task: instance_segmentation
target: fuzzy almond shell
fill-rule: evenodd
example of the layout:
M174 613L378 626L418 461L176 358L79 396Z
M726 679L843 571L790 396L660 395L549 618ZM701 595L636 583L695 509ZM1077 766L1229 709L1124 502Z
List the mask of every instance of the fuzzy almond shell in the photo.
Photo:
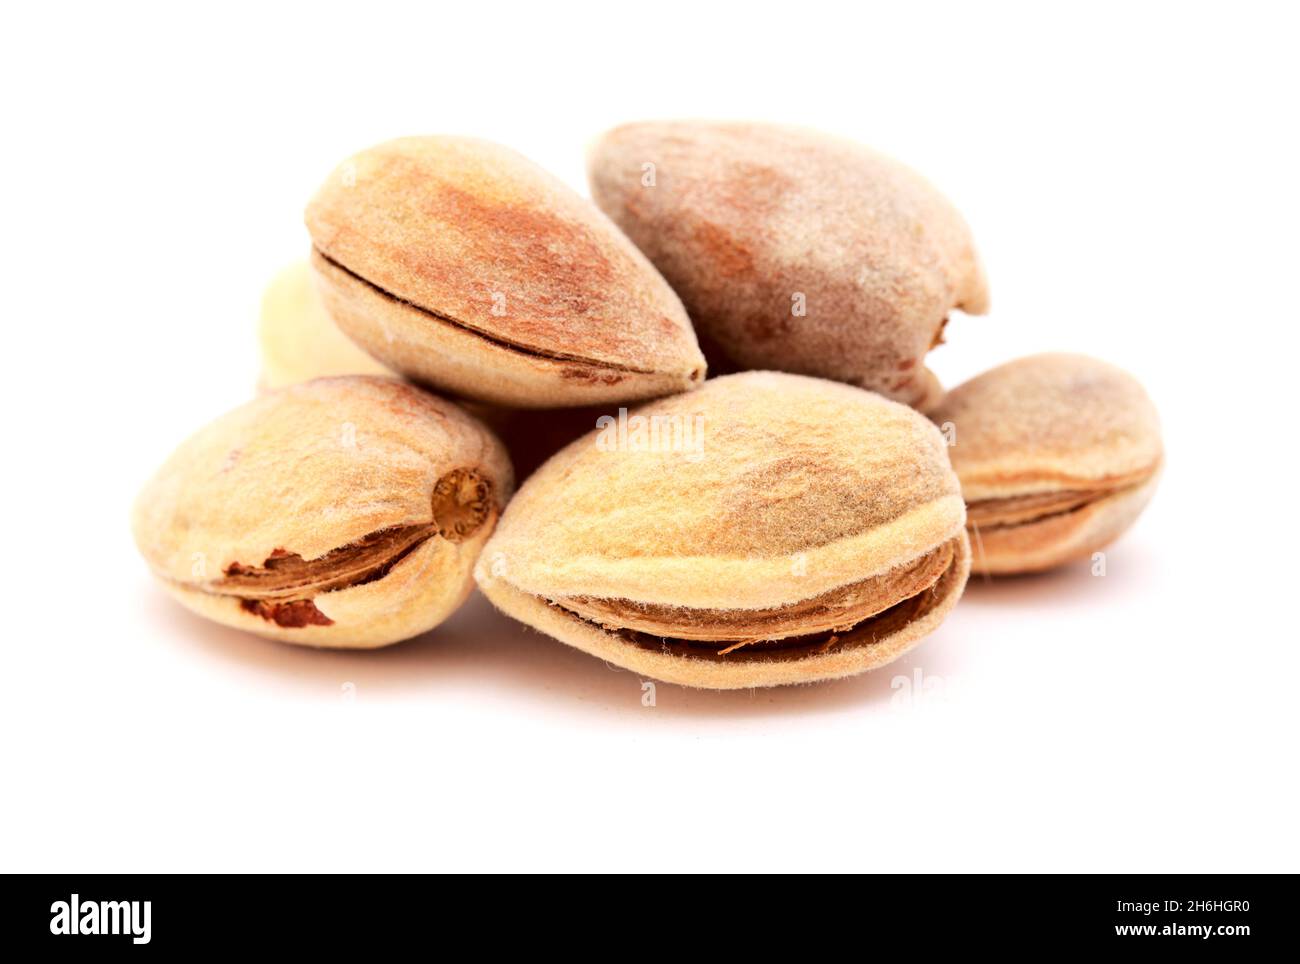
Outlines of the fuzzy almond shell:
M1034 491L1100 487L1141 480L1157 468L1163 455L1157 411L1141 385L1130 375L1109 363L1078 354L1050 353L1020 358L984 373L955 388L930 415L937 424L951 423L956 436L950 454L968 501L1011 496Z
M900 657L937 629L960 598L970 572L971 554L966 532L960 530L955 538L955 560L936 585L925 593L925 602L915 617L902 622L894 621L860 645L841 644L819 653L799 654L797 658L743 649L724 658L710 658L687 651L676 651L667 646L655 649L633 645L596 625L575 618L541 598L521 592L499 579L480 582L493 604L512 617L586 653L646 677L685 686L708 689L742 689L817 682L855 675L882 666Z
M923 363L952 308L980 314L987 309L987 286L968 227L954 207L922 177L895 160L857 144L799 128L746 123L654 122L625 125L608 133L594 146L588 161L593 198L648 256L681 296L715 367L725 361L742 368L770 368L820 376L863 386L917 407L933 400L936 382ZM794 313L799 295L807 314Z
M492 528L486 524L465 541L454 543L435 538L426 541L394 566L382 579L317 595L313 601L317 611L332 623L328 625L282 626L244 609L236 596L215 594L181 583L161 581L167 592L188 609L212 621L263 637L322 648L355 649L377 648L420 635L441 623L463 604L473 586L471 570Z
M349 376L311 381L268 393L212 422L181 445L142 489L133 511L133 531L139 549L153 571L180 600L206 616L264 635L321 645L376 645L413 635L428 628L465 598L474 560L513 487L512 469L502 445L484 426L452 404L390 377ZM431 536L381 579L315 596L316 605L336 625L285 628L239 609L239 599L211 592L233 564L258 567L279 551L314 560L381 530L432 523L435 483L458 468L473 471L489 482L493 510L486 523L462 543Z
M343 334L326 311L315 288L307 262L300 261L286 267L269 284L263 296L259 327L262 367L261 388L273 389L321 377L354 374L393 374Z
M1124 488L1073 511L1052 515L1021 525L984 527L973 531L973 570L990 574L1012 574L1044 571L1079 559L1086 559L1118 538L1133 524L1151 500L1158 482L1158 472L1143 484Z
M500 579L521 592L545 598L580 595L705 608L757 608L789 604L883 572L929 551L962 531L966 513L941 435L930 422L906 407L850 386L782 373L750 372L709 380L700 390L646 404L628 415L628 444L619 443L616 425L596 429L559 452L533 474L508 507L477 568L480 584ZM660 443L634 447L631 431L637 418L645 425L660 424ZM671 445L689 428L691 444Z
M682 303L654 268L600 211L561 182L513 151L485 141L452 137L410 137L387 142L355 155L329 178L307 207L306 220L317 255L312 260L326 288L327 304L339 324L380 360L403 373L481 400L520 405L579 404L595 400L640 398L689 388L703 376L704 362ZM502 379L491 378L494 366L503 369Z

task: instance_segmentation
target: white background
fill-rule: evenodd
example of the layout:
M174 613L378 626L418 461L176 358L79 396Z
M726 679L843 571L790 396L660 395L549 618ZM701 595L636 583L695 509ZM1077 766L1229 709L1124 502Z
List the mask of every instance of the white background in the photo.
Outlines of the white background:
M1282 6L1086 4L1069 13L1042 5L861 7L857 4L481 4L388 6L368 1L287 9L225 4L206 16L160 7L7 12L0 59L4 96L3 149L5 609L0 717L0 868L41 871L458 869L1297 870L1296 414L1298 199L1296 20ZM993 313L953 319L930 364L949 385L1013 356L1057 348L1094 353L1139 375L1162 411L1169 461L1157 499L1095 578L1084 565L1039 578L973 584L942 630L898 664L854 680L797 689L717 694L659 685L655 707L643 707L641 680L508 622L477 598L435 633L387 651L353 655L289 648L201 622L155 589L128 536L134 492L174 446L200 425L251 396L258 372L254 323L263 284L308 245L300 210L334 163L392 135L445 132L485 136L514 146L585 193L583 150L592 136L623 120L687 116L787 120L856 138L904 159L939 184L970 220L992 281ZM929 681L909 703L896 677Z

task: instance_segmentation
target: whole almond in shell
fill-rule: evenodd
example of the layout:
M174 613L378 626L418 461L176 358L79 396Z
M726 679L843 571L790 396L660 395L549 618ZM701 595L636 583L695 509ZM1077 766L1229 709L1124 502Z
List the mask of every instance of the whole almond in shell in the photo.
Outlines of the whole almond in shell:
M185 606L212 620L267 637L313 646L371 648L415 636L435 626L460 605L472 586L471 569L513 488L512 471L503 447L484 426L452 404L393 378L349 376L316 380L270 392L212 422L180 446L141 491L133 515L133 531L139 550L162 585Z
M1134 522L1153 496L1164 457L1157 412L1143 388L1131 375L1108 363L1075 354L1044 354L1019 359L990 370L955 388L930 416L951 435L951 460L960 478L974 546L974 569L989 573L1039 572L1087 556L1113 542Z
M650 122L624 125L601 137L589 155L589 176L594 199L656 265L684 301L714 370L773 369L819 376L864 387L921 409L937 401L942 390L924 364L926 353L941 341L944 326L953 308L979 315L987 309L987 286L968 227L954 207L926 180L896 160L857 144L799 128L750 123Z
M500 610L575 647L651 678L697 687L729 689L803 682L851 675L894 660L937 627L960 596L970 566L964 507L943 439L931 422L905 406L842 384L787 374L752 372L712 379L697 391L652 402L570 444L531 475L508 508L475 569L480 586Z
M515 152L490 142L454 137L410 137L384 143L351 157L327 180L307 207L306 222L314 244L311 259L327 309L346 333L386 366L412 379L467 398L506 405L543 408L643 399L690 389L702 381L706 367L689 320L676 295L645 257L589 202Z

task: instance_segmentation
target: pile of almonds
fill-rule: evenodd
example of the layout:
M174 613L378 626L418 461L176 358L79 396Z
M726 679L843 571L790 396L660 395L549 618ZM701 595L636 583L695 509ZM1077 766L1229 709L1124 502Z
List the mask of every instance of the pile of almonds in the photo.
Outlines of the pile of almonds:
M959 600L970 572L1026 573L1089 557L1125 531L1150 499L1163 458L1157 416L1141 385L1114 366L1079 355L1042 355L1009 362L946 393L924 363L953 311L985 312L988 286L964 219L926 180L894 160L852 143L804 130L751 123L634 123L606 134L589 157L593 205L509 148L454 136L400 138L354 155L332 174L306 208L311 261L288 268L267 290L261 326L265 392L186 440L144 488L132 517L137 546L162 584L187 607L218 622L284 641L322 647L379 647L429 631L462 604L475 582L501 611L566 643L647 677L710 689L767 686L849 676L895 659L933 630Z

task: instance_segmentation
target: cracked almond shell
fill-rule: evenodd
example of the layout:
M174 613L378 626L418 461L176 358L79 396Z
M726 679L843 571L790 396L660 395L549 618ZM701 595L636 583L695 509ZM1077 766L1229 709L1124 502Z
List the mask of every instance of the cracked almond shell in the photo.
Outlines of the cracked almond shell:
M970 566L964 507L944 442L934 425L904 406L847 385L787 374L754 371L710 380L700 390L646 404L627 417L626 445L613 425L600 428L557 453L520 488L474 571L482 590L504 612L581 650L648 677L696 687L727 689L787 684L846 676L884 664L904 653L939 624L960 596ZM643 426L640 445L632 427Z
M483 425L450 403L389 377L348 376L316 380L271 392L214 421L183 443L144 487L133 511L133 532L140 551L159 580L184 606L219 623L289 642L326 647L376 647L415 636L435 626L459 606L472 586L471 568L512 490L512 471L503 447Z
M306 222L314 244L311 259L327 309L342 330L386 366L412 379L471 399L521 407L556 407L649 398L690 389L703 379L705 367L690 321L676 295L645 257L589 202L515 152L489 142L453 137L412 137L391 141L357 154L331 176L307 207Z
M302 261L286 267L268 285L262 301L259 330L262 365L261 388L273 389L321 377L355 374L393 374L340 331L322 305L306 262Z
M772 369L819 376L867 388L921 409L937 401L942 389L923 363L954 308L978 315L987 310L988 290L969 229L957 210L928 182L896 160L851 142L798 128L749 123L649 122L619 126L599 140L589 155L589 177L594 200L646 254L683 299L714 370Z
M1157 412L1141 385L1129 374L1110 364L1081 355L1045 354L1018 359L982 374L955 388L931 415L937 424L952 426L951 458L967 501L976 570L995 574L1039 571L1090 555L1115 540L1135 521L1153 495L1163 458Z

